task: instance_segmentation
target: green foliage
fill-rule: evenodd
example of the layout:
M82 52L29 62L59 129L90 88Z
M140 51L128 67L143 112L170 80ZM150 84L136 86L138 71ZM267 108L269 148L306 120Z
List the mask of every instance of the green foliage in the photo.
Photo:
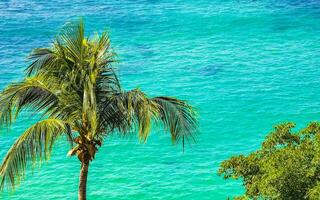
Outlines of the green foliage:
M248 155L241 155L233 157L228 160L222 162L219 170L219 174L224 176L225 179L241 179L246 190L243 199L277 199L281 200L320 199L320 123L313 122L303 129L297 132L292 131L295 126L293 123L285 123L276 126L274 130L267 136L260 149Z
M64 133L70 136L71 132L70 127L62 121L57 119L47 119L36 123L28 129L18 138L14 144L10 149L7 154L4 160L0 169L1 178L2 178L0 187L3 188L5 181L13 183L21 181L19 176L16 177L16 174L20 174L24 173L25 168L27 164L31 162L34 165L38 160L42 161L43 159L48 160L50 156L52 149L54 143L58 137Z
M107 136L113 133L127 135L137 130L139 140L145 142L150 134L152 121L161 121L170 132L173 144L182 141L183 145L185 139L193 138L197 128L196 116L191 106L184 101L169 97L156 97L150 98L144 93L138 89L127 91L122 89L114 69L116 61L116 55L110 45L110 40L106 32L91 39L84 36L84 23L80 20L79 23L71 23L65 26L49 48L38 48L33 50L29 57L32 62L26 69L26 76L24 80L10 85L0 93L0 123L10 125L23 109L29 109L42 114L41 120L30 128L17 139L5 157L0 168L1 188L5 185L13 188L19 181L29 163L35 163L43 159L48 159L54 143L60 136L66 135L72 147L67 155L76 155L81 162L86 164L91 161Z

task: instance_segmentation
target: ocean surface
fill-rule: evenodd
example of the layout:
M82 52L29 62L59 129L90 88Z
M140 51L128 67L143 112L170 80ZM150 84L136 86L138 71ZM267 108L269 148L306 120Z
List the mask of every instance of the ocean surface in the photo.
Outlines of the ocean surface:
M301 128L311 121L320 120L320 0L172 0L168 1L150 0L133 1L114 0L66 1L0 0L0 90L11 82L20 80L24 77L23 70L28 64L26 57L33 48L48 46L60 29L66 22L84 17L87 35L108 30L119 59L118 72L124 88L129 89L138 87L151 96L162 95L174 96L188 101L197 108L199 115L200 129L196 144L188 145L184 153L180 145L173 146L170 142L170 136L159 128L154 130L147 144L140 144L136 138L108 138L90 166L88 185L88 199L93 200L113 199L141 199L218 200L242 193L243 189L240 181L226 181L217 175L217 170L221 162L233 155L251 152L258 148L267 133L271 131L274 124L287 121L294 121ZM67 158L68 147L62 139L56 145L50 161L36 168L34 172L28 170L24 181L12 192L6 190L0 194L0 199L38 200L77 199L79 163L75 157ZM0 139L0 155L1 159L17 137L35 120L29 114L23 114L9 130L1 128Z

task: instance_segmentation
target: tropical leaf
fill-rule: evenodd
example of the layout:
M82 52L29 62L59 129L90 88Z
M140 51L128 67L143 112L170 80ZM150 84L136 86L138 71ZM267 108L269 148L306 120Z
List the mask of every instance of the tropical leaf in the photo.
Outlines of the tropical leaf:
M45 70L49 68L56 67L57 65L58 58L54 51L50 49L46 48L35 48L31 53L28 58L33 61L26 69L27 76L30 76L40 70Z
M158 109L156 104L152 101L142 92L138 89L136 89L126 92L121 92L110 97L103 107L101 112L102 124L104 125L105 129L113 131L116 127L121 134L127 134L132 132L133 126L137 127L139 139L144 142L146 141L148 137L150 132L152 119L156 119Z
M16 184L20 182L21 177L23 177L25 170L28 165L32 163L34 167L34 165L37 161L48 160L50 156L54 142L63 134L65 134L69 137L71 137L71 130L69 125L63 121L56 119L46 119L35 124L25 131L16 141L10 149L4 159L1 165L0 170L0 175L1 179L0 184L2 190L5 184L13 188Z
M15 83L6 88L1 94L0 99L0 121L3 123L10 124L14 118L16 118L21 110L26 107L31 107L38 111L47 110L58 103L58 99L55 93L53 93L37 76L32 78L28 78L21 82Z
M43 116L54 117L69 121L79 119L81 115L81 106L82 102L76 92L72 91L66 91L58 85L55 85L55 79L48 77L38 76L36 77L30 77L21 82L15 83L6 88L0 95L0 122L2 123L9 124L17 117L21 110L25 108L29 108L36 112L41 112Z
M197 131L198 124L197 123L196 114L192 107L184 101L179 100L175 98L169 97L156 97L151 99L155 103L157 104L159 110L159 114L160 118L164 125L166 129L170 131L171 135L172 143L180 142L181 140L184 148L185 142L190 142L190 140L195 141L195 135Z

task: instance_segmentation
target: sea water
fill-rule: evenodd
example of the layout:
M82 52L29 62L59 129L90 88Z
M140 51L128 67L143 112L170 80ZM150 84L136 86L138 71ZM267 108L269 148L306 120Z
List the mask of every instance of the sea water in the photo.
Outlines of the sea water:
M105 30L109 31L113 47L118 54L119 63L117 69L123 87L128 90L137 87L151 96L166 95L188 100L197 110L199 115L199 133L196 144L187 145L184 153L181 145L171 146L169 134L164 132L160 127L155 128L146 144L140 144L136 138L123 138L113 137L106 139L90 167L88 182L88 200L115 199L179 199L188 200L199 199L218 200L243 193L242 181L226 181L217 175L220 162L234 155L252 152L258 148L266 135L276 123L290 121L296 122L298 127L302 127L311 121L320 120L320 0L170 0L118 1L114 0L66 1L55 0L51 1L0 0L0 89L12 82L20 80L24 77L23 71L28 64L26 57L33 48L48 46L65 22L83 17L88 35ZM6 190L0 194L0 199L19 199L23 200L44 199L77 199L79 163L75 157L67 157L68 147L63 139L55 145L53 153L49 162L35 168L34 172L27 170L26 179L12 192ZM0 156L2 159L14 141L35 119L30 115L24 113L9 130L2 129L0 136Z

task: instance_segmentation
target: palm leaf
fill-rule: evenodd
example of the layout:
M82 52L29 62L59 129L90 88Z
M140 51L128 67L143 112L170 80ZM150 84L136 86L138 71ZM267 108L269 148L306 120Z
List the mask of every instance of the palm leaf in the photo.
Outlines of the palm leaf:
M61 120L55 119L46 119L35 124L25 131L16 141L10 149L4 159L1 165L0 170L0 187L2 190L5 184L10 187L14 188L15 185L19 183L21 178L24 174L27 166L32 163L34 167L34 165L37 161L48 160L50 156L54 142L64 133L71 137L71 132L70 128L68 124Z
M149 135L151 127L151 123L152 119L156 118L157 110L157 106L154 102L147 98L145 94L138 89L136 89L126 92L121 92L110 97L103 108L101 112L102 124L104 125L105 129L113 131L115 127L120 133L125 134L131 133L132 127L134 125L138 128L138 136L141 141L145 142Z
M47 117L58 118L64 120L71 121L71 119L76 120L80 119L81 115L81 107L82 103L80 98L76 92L72 90L67 90L61 87L54 77L40 76L30 77L21 82L15 83L6 88L0 95L0 122L8 125L17 117L21 110L25 108L29 108L36 112L41 112L43 116Z
M33 61L26 69L27 76L31 76L33 74L39 71L39 70L43 70L45 68L51 68L56 66L57 64L58 58L54 51L50 49L46 48L35 48L31 53L28 58Z
M21 110L22 109L29 106L33 108L37 111L41 111L58 103L58 99L55 93L52 91L43 83L39 77L34 77L32 78L28 78L21 82L15 83L6 88L0 95L0 121L3 123L10 124L14 118L16 118Z
M170 131L171 135L172 143L180 142L181 140L184 148L185 143L191 140L195 142L195 135L197 131L198 124L197 123L196 114L192 107L184 101L179 100L175 98L169 97L156 97L151 100L158 105L159 113L160 118L164 125L166 129Z

